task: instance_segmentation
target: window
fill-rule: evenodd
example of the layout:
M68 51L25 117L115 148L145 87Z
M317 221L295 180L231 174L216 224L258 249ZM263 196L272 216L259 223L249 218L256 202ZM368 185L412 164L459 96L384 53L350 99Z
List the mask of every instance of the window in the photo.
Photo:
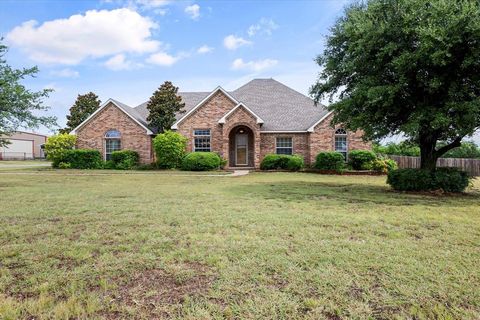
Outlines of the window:
M335 151L343 154L345 161L347 161L347 154L348 150L347 139L347 133L344 129L340 128L335 131Z
M276 154L292 155L293 153L293 145L292 138L290 137L277 137L276 140Z
M105 160L110 160L111 158L111 154L115 151L121 150L121 135L119 131L115 130L110 130L106 132L105 137Z
M211 150L211 138L210 129L202 129L200 130L194 130L194 152L210 152Z

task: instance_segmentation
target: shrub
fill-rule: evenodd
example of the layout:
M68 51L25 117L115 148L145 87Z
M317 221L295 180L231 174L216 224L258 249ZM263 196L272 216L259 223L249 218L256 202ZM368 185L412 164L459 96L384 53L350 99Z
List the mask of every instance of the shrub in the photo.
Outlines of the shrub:
M285 170L298 171L304 167L304 160L302 156L296 155L287 155L269 154L265 156L260 165L260 170Z
M398 169L398 165L397 164L394 160L390 159L385 159L380 158L373 160L370 164L371 170L372 170L385 173Z
M58 160L58 164L63 163L61 167L66 167L68 164L70 168L81 169L97 169L102 167L102 160L100 152L98 150L80 149L75 149L71 150L66 150Z
M398 168L398 165L396 161L392 159L385 159L384 161L387 167L387 170L388 172L399 169Z
M442 189L447 192L463 192L469 184L470 178L466 172L461 171L456 168L437 168L436 171L430 171L419 169L402 169L394 170L388 173L387 182L393 189L401 191L426 191Z
M286 167L287 170L293 171L297 171L303 168L304 166L304 158L298 155L293 155L291 156L286 156L288 157L288 161Z
M112 160L108 160L104 162L102 168L105 169L115 169L116 167L115 168L115 164Z
M214 170L219 168L221 163L221 159L219 155L213 152L193 152L188 154L183 158L182 165L182 170L193 171L203 171Z
M71 167L70 163L61 162L58 164L58 168L61 169L70 169Z
M275 170L282 169L286 166L287 160L284 156L275 154L267 154L263 159L260 165L260 169L263 170Z
M344 157L341 153L337 152L321 152L316 156L316 160L314 166L314 167L318 169L329 170L339 170L343 169L345 165L345 161Z
M370 170L372 165L372 162L377 158L375 153L371 151L367 150L354 150L348 153L348 155L349 163L355 171L356 170Z
M74 148L76 141L76 136L68 134L58 134L48 138L45 144L45 152L48 160L52 161L52 167L59 167L60 160L65 154L67 150L71 150Z
M446 192L463 192L468 186L470 182L470 177L467 173L456 168L438 168L434 173L436 188L444 190Z
M153 170L157 169L156 165L154 163L150 163L148 164L142 164L138 165L133 169L138 170Z
M114 165L115 170L116 169L125 170L130 170L137 166L139 161L139 155L136 151L130 150L122 150L120 151L114 151L111 155L111 159Z
M385 160L381 159L375 159L370 163L371 169L372 170L378 172L388 173L388 168L386 163Z
M185 155L185 151L187 143L187 139L185 137L178 133L170 131L166 131L163 133L158 135L153 139L153 143L155 152L157 159L157 165L159 168L163 168L167 169L176 168L180 166Z

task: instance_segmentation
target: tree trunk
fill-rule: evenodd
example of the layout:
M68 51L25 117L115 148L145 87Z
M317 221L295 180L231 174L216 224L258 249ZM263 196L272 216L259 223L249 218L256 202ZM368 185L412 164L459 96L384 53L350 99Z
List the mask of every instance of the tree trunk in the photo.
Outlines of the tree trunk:
M438 140L435 135L421 134L419 140L420 144L421 158L421 169L433 171L436 169L437 162L438 158L450 150L457 147L461 146L462 136L456 138L450 143L437 150L436 148L437 140Z
M430 147L422 148L421 146L421 169L432 171L433 171L437 168L436 167L438 157L435 152L435 150L432 151Z
M436 150L436 146L437 140L436 138L430 135L420 135L420 148L421 164L420 168L426 170L433 171L436 169L436 165L438 157Z

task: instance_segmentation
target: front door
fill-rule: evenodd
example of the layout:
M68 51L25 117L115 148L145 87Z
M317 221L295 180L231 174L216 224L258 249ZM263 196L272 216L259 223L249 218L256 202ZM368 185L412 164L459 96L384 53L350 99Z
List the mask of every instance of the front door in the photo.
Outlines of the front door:
M236 165L247 165L248 163L248 135L245 133L241 133L243 134L238 133L237 135L236 133Z

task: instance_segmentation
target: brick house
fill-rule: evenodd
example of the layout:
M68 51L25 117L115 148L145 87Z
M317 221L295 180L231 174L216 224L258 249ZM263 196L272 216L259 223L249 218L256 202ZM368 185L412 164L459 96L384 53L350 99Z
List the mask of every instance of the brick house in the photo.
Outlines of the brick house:
M264 156L271 153L284 154L298 154L303 156L307 165L312 164L320 151L338 151L345 154L352 149L371 149L371 143L362 141L362 132L348 132L340 126L331 126L332 113L321 105L315 106L312 99L272 79L255 79L235 90L228 92L219 87L211 92L179 92L185 104L185 113L178 115L176 123L171 128L188 138L187 152L211 151L219 153L222 157L228 160L228 167L253 167L258 168ZM111 152L122 149L134 150L138 152L142 163L151 163L154 159L152 140L155 134L155 128L151 128L146 121L148 115L147 102L133 108L110 98L94 113L71 132L77 135L77 147L100 150L105 159L109 159Z

